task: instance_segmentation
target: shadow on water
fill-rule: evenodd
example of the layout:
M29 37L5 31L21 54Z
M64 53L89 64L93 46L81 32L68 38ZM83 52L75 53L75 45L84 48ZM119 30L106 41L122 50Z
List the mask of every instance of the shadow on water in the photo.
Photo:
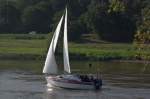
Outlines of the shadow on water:
M77 62L75 61L71 62L71 68L73 71L73 73L95 73L97 69L98 68L99 68L102 76L103 82L104 85L100 91L74 90L70 90L58 88L47 88L45 79L43 75L41 74L42 68L42 62L38 61L35 62L31 61L14 61L10 60L10 61L6 60L8 61L0 61L0 99L149 99L150 95L150 66L146 67L145 71L142 71L143 69L144 64L140 63L131 63L109 62ZM92 63L92 67L88 67L89 63Z

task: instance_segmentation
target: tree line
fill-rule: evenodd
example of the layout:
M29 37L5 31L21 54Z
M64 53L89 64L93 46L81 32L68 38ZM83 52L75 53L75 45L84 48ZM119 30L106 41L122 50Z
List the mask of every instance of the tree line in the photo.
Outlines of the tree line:
M141 35L145 35L144 33L148 34L149 37L150 33L150 20L149 22L150 18L149 19L150 13L150 1L148 0L0 0L0 33L28 33L32 31L36 31L38 33L48 33L53 31L61 16L67 4L68 9L69 19L68 25L69 31L69 38L72 40L79 40L83 34L86 34L93 33L98 35L99 39L116 42L130 42L134 40L134 38L138 38L137 39L141 37Z

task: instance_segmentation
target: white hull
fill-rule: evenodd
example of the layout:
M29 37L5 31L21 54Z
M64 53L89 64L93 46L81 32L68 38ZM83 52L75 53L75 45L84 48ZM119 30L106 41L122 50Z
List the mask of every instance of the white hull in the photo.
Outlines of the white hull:
M71 89L84 89L82 90L87 89L95 89L93 85L86 85L76 84L66 83L58 82L50 80L49 80L47 85L49 86L56 87L66 88Z
M54 77L48 76L50 77L46 77L47 83L48 83L47 86L50 87L57 87L70 89L74 89L87 90L91 90L95 89L95 87L94 83L87 84L79 83L75 83L63 81L59 81L58 79L58 81L53 79L53 78L57 78L58 77Z

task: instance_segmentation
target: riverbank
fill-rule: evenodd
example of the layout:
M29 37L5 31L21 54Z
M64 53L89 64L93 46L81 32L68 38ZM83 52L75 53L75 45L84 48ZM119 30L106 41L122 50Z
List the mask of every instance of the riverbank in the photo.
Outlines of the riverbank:
M88 42L82 43L75 43L71 42L70 41L69 46L70 59L74 60L78 59L79 60L94 60L99 61L118 60L122 60L139 61L143 60L139 57L139 54L143 54L146 56L150 56L150 51L148 50L144 50L143 53L138 53L140 52L136 51L132 44L114 43L92 43ZM36 35L22 34L1 34L0 37L0 60L5 59L24 60L45 60L47 50L49 43L47 39L47 35L40 34ZM56 51L57 56L62 56L62 51L58 51L60 50ZM59 45L58 49L62 49Z

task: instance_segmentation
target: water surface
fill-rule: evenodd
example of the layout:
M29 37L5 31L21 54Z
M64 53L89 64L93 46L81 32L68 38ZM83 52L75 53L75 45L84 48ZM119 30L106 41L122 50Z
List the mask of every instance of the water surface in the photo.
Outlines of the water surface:
M104 85L100 91L96 91L78 90L70 90L58 88L47 88L46 86L46 82L44 77L41 73L42 63L39 61L18 61L8 60L6 61L0 61L0 99L149 99L150 95L150 66L148 65L145 66L143 63L131 63L109 62L81 62L77 61L71 62L72 69L74 73L95 73L98 69L98 67L101 74L103 81ZM88 66L89 63L92 63L93 66L90 69ZM61 66L60 64L60 68L62 68Z

